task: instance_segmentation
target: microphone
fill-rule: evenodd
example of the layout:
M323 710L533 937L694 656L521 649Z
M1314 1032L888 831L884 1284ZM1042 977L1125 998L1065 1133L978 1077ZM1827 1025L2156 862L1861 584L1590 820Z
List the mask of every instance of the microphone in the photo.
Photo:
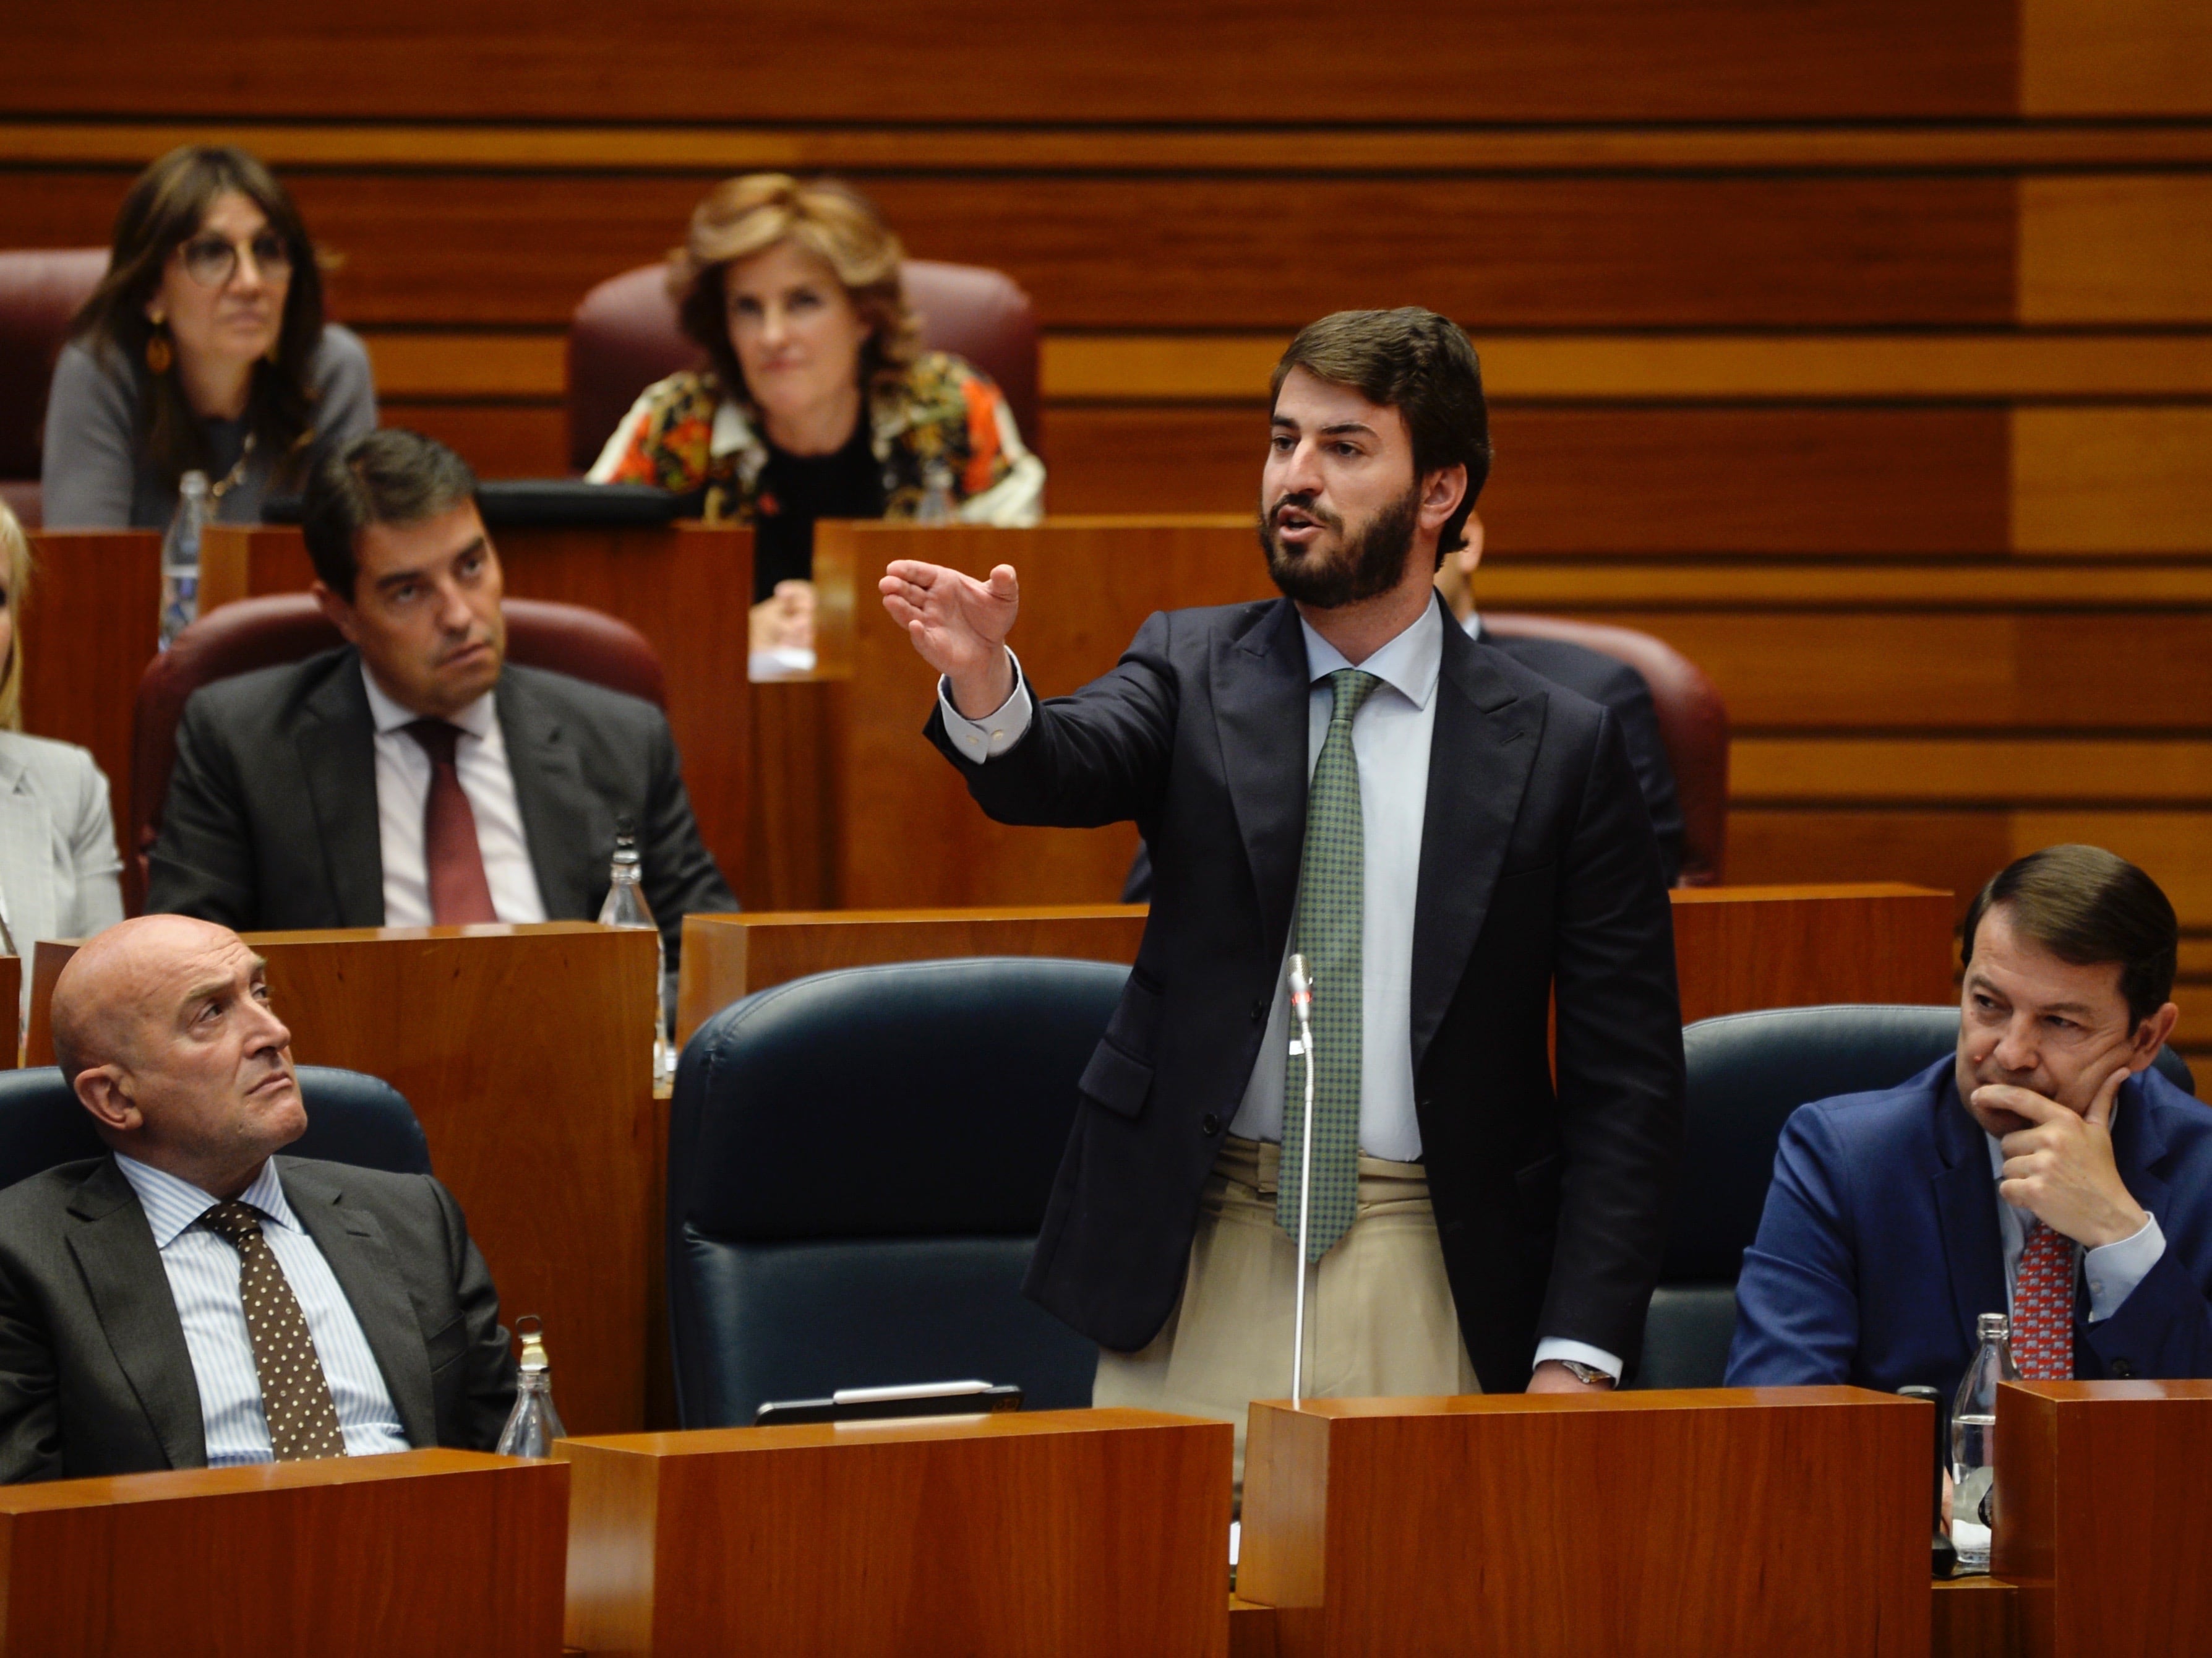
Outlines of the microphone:
M1291 1010L1299 1027L1298 1039L1291 1045L1291 1055L1303 1058L1304 1075L1303 1125L1298 1200L1299 1224L1297 1244L1297 1275L1291 1375L1291 1402L1295 1411L1302 1400L1305 1311L1315 1107L1315 1060L1311 1015L1314 987L1306 957L1294 951L1288 960L1288 985Z

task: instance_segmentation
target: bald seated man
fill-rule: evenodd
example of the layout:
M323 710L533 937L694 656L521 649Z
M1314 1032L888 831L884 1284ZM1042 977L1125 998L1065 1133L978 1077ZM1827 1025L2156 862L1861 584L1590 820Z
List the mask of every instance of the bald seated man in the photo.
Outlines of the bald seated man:
M190 918L155 914L101 932L73 957L56 984L52 1015L59 1066L110 1150L105 1157L56 1167L0 1192L0 1483L395 1451L433 1445L492 1449L514 1398L514 1366L491 1279L453 1197L433 1178L276 1156L307 1127L286 1028L271 1006L262 960L229 929Z

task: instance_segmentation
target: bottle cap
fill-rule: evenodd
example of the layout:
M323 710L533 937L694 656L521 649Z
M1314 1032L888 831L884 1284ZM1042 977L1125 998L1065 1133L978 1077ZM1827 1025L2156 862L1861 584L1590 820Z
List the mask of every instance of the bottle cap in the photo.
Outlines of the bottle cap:
M1984 1313L1978 1317L1978 1335L1984 1343L1991 1339L2008 1339L2008 1316L2001 1313Z
M179 486L180 494L188 495L206 494L210 488L206 472L191 469L181 475Z
M537 1315L519 1317L515 1322L515 1333L523 1344L518 1368L526 1372L544 1372L550 1368L542 1339L542 1321Z

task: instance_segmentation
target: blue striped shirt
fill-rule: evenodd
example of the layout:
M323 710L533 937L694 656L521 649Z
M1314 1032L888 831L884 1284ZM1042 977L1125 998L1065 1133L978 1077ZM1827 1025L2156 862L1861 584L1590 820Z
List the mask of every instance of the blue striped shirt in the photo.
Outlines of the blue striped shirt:
M197 1222L219 1200L182 1179L118 1153L115 1161L137 1195L152 1230L184 1332L201 1403L210 1467L273 1461L257 1370L242 1304L240 1254L232 1245ZM331 1394L349 1456L410 1449L368 1339L327 1261L290 1209L272 1158L238 1199L261 1212L263 1234L301 1308Z

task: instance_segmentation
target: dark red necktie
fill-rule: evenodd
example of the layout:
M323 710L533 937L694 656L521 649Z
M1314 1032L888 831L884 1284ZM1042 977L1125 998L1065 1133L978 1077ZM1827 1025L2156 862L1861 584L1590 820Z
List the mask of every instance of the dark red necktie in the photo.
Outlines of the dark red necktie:
M2037 1220L2029 1220L2016 1272L2010 1345L2021 1374L2027 1380L2073 1379L2073 1309L2075 1269L2074 1242Z
M423 718L402 728L424 749L430 761L431 774L424 818L424 853L433 922L437 926L497 921L483 865L472 811L458 776L455 750L460 730L447 721Z

